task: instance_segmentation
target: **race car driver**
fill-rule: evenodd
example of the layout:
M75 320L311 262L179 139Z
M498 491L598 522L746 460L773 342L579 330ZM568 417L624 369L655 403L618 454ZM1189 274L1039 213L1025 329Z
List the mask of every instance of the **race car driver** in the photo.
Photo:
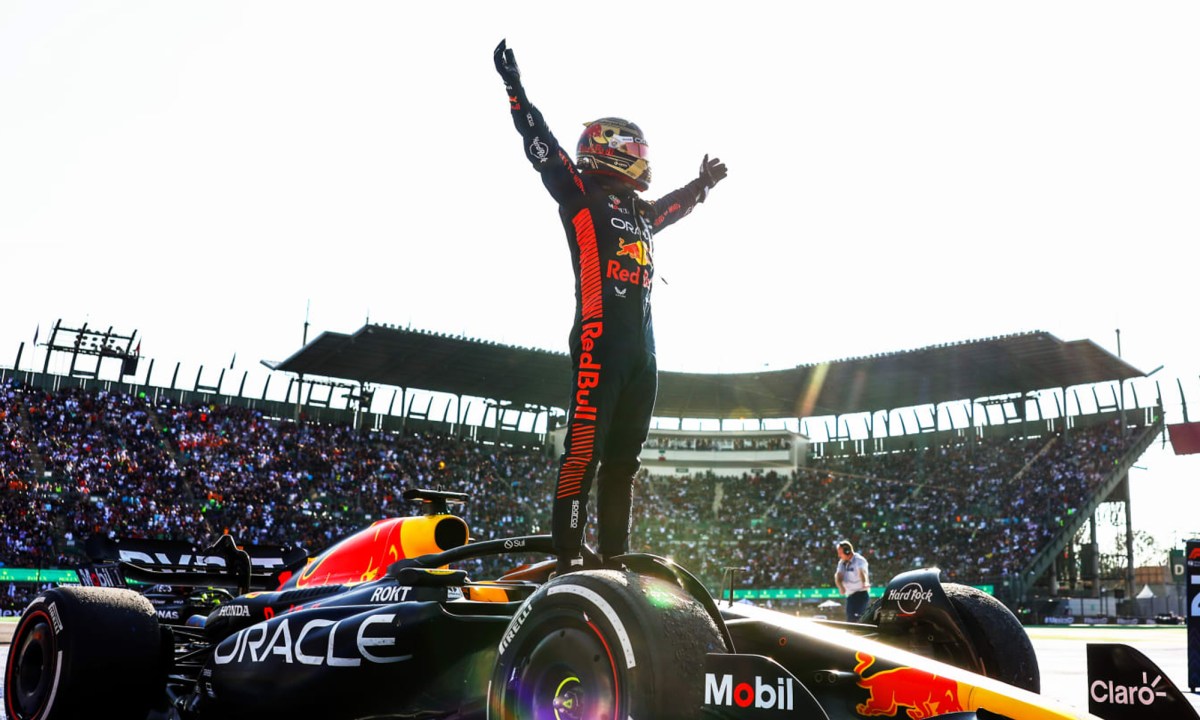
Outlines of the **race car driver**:
M719 159L703 157L698 178L652 202L639 195L648 189L651 179L646 138L637 125L622 118L607 117L586 123L573 159L558 143L539 112L527 99L513 51L502 40L494 51L495 66L507 88L513 121L523 140L527 157L558 206L575 275L576 311L569 339L572 379L564 446L553 496L551 532L557 557L556 574L582 568L581 548L587 519L587 503L593 479L597 482L597 541L599 554L606 559L628 552L633 479L640 466L639 453L648 433L658 385L650 300L654 273L653 235L691 212L728 172Z

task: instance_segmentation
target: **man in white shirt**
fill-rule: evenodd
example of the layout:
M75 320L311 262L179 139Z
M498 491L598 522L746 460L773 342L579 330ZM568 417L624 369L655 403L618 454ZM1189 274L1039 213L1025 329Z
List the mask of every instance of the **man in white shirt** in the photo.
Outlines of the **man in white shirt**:
M846 621L855 623L860 619L868 604L870 587L867 561L864 556L854 551L852 543L847 540L841 540L836 546L839 559L834 578L836 587L846 599Z

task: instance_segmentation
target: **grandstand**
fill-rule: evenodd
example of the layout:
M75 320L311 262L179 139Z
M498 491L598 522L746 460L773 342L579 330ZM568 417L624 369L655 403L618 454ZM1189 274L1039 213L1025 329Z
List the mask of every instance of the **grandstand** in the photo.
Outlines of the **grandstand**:
M1098 507L1107 502L1128 502L1128 470L1164 428L1160 401L1126 404L1126 382L1145 375L1088 341L1065 342L1038 332L758 373L725 375L661 373L655 428L643 452L646 472L636 487L635 543L638 549L674 556L716 590L737 567L736 587L799 601L829 592L832 545L851 535L868 554L876 581L917 565L937 565L950 580L989 587L1012 607L1063 594L1099 596L1101 589L1133 587L1132 550L1118 577L1099 577L1096 553L1087 553L1086 530L1094 549ZM476 499L466 510L476 538L546 531L562 412L558 398L570 372L566 355L370 324L352 335L323 334L271 369L288 390L283 401L248 395L197 381L185 389L150 384L152 362L134 374L106 380L97 368L59 375L43 370L0 370L0 505L5 521L0 546L0 580L9 569L72 567L83 537L91 532L204 540L227 529L244 542L323 546L374 519L407 511L396 500L407 486L466 491ZM9 582L0 602L15 607L31 588ZM487 407L479 424L465 422L472 397ZM438 418L430 393L449 393L455 402L446 402ZM119 356L122 372L138 368ZM346 390L339 407L331 390Z

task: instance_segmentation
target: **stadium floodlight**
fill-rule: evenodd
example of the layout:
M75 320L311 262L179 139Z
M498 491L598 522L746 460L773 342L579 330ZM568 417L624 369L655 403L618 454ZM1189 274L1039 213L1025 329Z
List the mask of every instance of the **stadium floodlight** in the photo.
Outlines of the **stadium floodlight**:
M97 379L104 360L110 358L121 361L121 376L136 375L140 358L140 339L134 348L137 331L127 336L114 332L111 326L105 331L90 329L87 323L78 328L65 327L60 319L55 322L49 340L45 343L46 351L42 374L47 372L51 356L57 352L70 354L71 362L68 374L73 377ZM78 361L80 356L97 358L94 369L79 368Z

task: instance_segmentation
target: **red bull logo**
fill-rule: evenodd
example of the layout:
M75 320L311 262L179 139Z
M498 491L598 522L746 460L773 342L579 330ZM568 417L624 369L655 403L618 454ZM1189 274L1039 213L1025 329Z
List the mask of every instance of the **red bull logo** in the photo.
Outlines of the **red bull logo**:
M598 122L594 122L586 127L583 134L588 138L591 144L603 146L607 144L604 138L604 126Z
M663 224L668 216L679 211L682 207L682 205L678 203L673 203L661 214L655 218L653 224L656 228Z
M635 267L632 271L622 268L620 262L616 260L610 260L606 269L606 277L621 282L646 287L650 287L651 274L648 269L640 267Z
M304 568L295 579L298 588L322 585L363 583L382 577L388 565L402 558L409 558L450 549L439 544L439 538L451 538L455 534L446 532L458 526L461 544L465 543L468 532L465 523L452 516L423 516L403 518L390 518L379 521L340 542L324 552Z
M577 391L575 397L575 419L595 422L597 415L597 408L590 400L590 390L600 384L602 365L593 356L596 339L603 335L603 324L600 320L583 325L580 337L581 350L576 381Z
M622 238L618 238L619 248L616 253L617 258L628 257L634 260L637 266L630 270L623 268L620 260L608 260L605 273L607 278L630 284L650 287L652 271L652 258L649 244L642 240L627 242Z
M579 493L582 486L582 479L593 457L595 429L599 409L591 400L591 390L601 385L602 364L592 355L599 339L603 334L603 321L594 321L582 325L580 340L580 353L576 378L576 389L569 433L570 449L560 468L556 491L556 498L570 497ZM571 503L571 528L579 527L581 510L578 499Z
M627 256L633 259L638 265L643 266L651 264L652 260L649 245L645 242L640 240L628 243L622 238L618 238L619 248L616 253L617 257Z
M907 708L907 716L912 720L923 720L934 716L963 710L959 697L959 689L956 681L925 671L910 667L903 667L876 672L868 678L862 674L875 663L875 656L860 652L855 654L858 662L854 671L862 678L856 684L870 693L866 701L855 706L856 712L862 716L897 716L901 708Z

